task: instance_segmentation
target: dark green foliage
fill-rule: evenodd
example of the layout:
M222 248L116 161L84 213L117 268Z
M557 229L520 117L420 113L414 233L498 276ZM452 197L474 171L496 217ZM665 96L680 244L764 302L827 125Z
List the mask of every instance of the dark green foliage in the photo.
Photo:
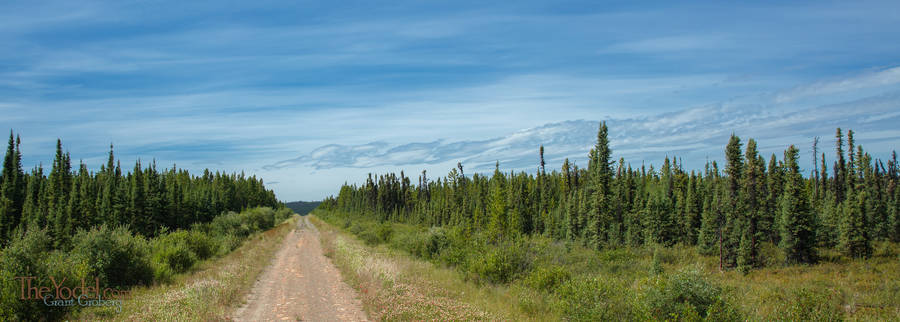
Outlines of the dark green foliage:
M808 194L799 170L797 162L798 149L792 145L785 153L784 191L779 201L779 211L781 227L781 248L785 251L788 262L799 263L810 263L815 262L817 257L815 249L816 240L815 231L815 221L807 199Z
M557 287L571 279L571 273L563 267L553 265L551 266L543 266L535 268L528 276L524 278L524 284L532 288L548 292L553 292Z
M866 204L867 194L864 190L851 194L843 205L844 213L843 220L841 223L841 232L840 247L845 256L855 258L866 258L870 256L872 251L871 241L866 220Z
M614 279L607 279L600 277L586 278L572 279L562 284L556 289L558 300L556 304L557 309L563 313L567 320L574 321L623 321L644 320L636 304L628 297L621 296L620 292L625 289L627 285L622 285L620 280Z
M358 236L369 245L376 245L384 243L389 243L393 234L393 229L390 223L384 223L380 224L374 223L363 223L357 222L350 227L350 231Z
M197 253L196 255L183 237L176 233L174 234L163 235L154 239L153 244L152 263L165 267L163 270L175 273L180 273L189 269L198 260ZM158 270L157 277L164 276Z
M317 207L322 203L319 201L313 201L309 202L301 201L296 201L290 202L285 203L285 207L289 208L294 212L300 215L306 215Z
M723 292L721 288L709 282L697 271L688 270L676 272L670 276L659 276L652 280L651 286L643 296L652 317L659 320L694 320L698 318L704 318L712 314L722 317L724 312L732 310L722 297Z
M3 296L0 300L0 320L54 320L66 312L66 308L51 308L38 301L18 300L12 292L18 291L16 276L36 276L35 284L50 285L49 277L73 283L96 278L105 286L122 289L168 279L172 274L187 270L200 260L232 250L251 233L269 228L294 214L288 209L283 208L271 190L266 190L261 179L244 175L204 172L203 176L195 176L182 169L157 170L155 161L145 168L139 160L130 173L122 174L122 168L115 160L111 147L108 162L93 174L83 162L73 171L69 153L64 153L61 141L57 141L55 157L48 176L40 164L27 174L22 171L20 141L11 135L0 178L0 244L5 246L0 253L0 290ZM226 213L261 206L276 207L278 211L267 208L255 208L240 214Z
M50 284L46 272L46 268L44 264L49 255L52 242L45 230L30 231L20 238L14 238L8 247L4 248L0 258L0 294L0 319L7 321L22 320L30 320L35 321L46 318L53 318L62 314L61 310L52 310L39 301L26 301L20 299L21 291L20 281L15 278L31 276L38 277L33 283Z
M471 273L471 277L493 283L507 283L519 277L520 274L527 273L531 268L531 264L527 255L526 249L523 245L508 241L506 245L502 245L498 247L491 247L479 256L470 256L467 265L467 269Z
M848 256L868 256L871 242L890 239L900 240L900 190L896 160L889 160L886 166L863 151L856 142L851 142L855 151L849 162L844 159L843 136L839 131L838 155L833 178L829 176L824 162L819 169L823 172L811 178L804 178L797 160L798 148L790 147L780 162L773 153L767 165L759 153L755 139L746 140L746 150L740 138L732 134L725 148L726 166L722 172L715 161L710 161L702 173L684 171L680 158L667 156L659 170L650 165L634 169L622 159L613 167L607 127L600 123L596 145L591 149L587 170L565 161L559 171L547 172L539 149L536 159L539 170L535 176L520 172L501 172L498 162L492 176L477 174L465 176L459 163L447 176L431 180L422 173L415 187L404 174L370 175L364 185L344 185L337 196L324 200L319 208L326 211L337 211L343 217L441 228L483 238L478 242L497 244L516 241L523 236L539 235L597 249L640 246L651 244L670 246L675 244L696 245L702 254L719 256L722 269L738 268L745 272L762 265L774 263L810 263L816 260L816 247L842 245ZM410 246L402 247L425 258L451 258L448 262L461 263L465 252L454 250L435 254L425 249L423 232L415 236L398 236L403 240L412 238ZM769 251L768 255L785 254L785 259L761 258L759 249L764 244L781 246L782 251ZM363 239L381 243L376 231L362 226Z
M123 227L109 228L105 224L91 229L78 231L72 239L72 256L80 260L88 266L88 276L99 278L102 285L121 286L148 284L153 280L152 269L148 255L149 246L146 240L132 233Z
M110 226L128 225L133 232L146 236L154 236L164 227L171 229L185 229L196 223L208 222L221 213L261 206L280 208L282 204L276 200L273 192L265 189L262 180L244 175L204 172L202 176L195 176L182 169L157 170L155 161L145 168L138 159L131 172L123 174L121 166L116 163L111 147L107 163L95 174L83 163L73 170L69 153L65 153L61 141L57 140L56 153L48 177L40 166L26 175L22 170L18 139L13 140L11 135L0 178L0 244L5 244L14 232L21 234L26 230L46 229L55 248L66 250L71 246L71 238L78 229L87 229L104 223ZM261 227L272 224L256 223Z

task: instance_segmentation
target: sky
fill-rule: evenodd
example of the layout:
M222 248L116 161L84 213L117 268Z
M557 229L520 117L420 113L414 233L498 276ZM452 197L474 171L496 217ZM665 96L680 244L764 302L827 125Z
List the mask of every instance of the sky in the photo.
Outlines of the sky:
M124 165L157 160L158 166L243 172L261 177L282 201L315 200L337 193L341 184L362 182L368 173L403 172L413 176L427 169L430 179L443 175L461 161L467 174L492 171L497 161L503 170L534 171L538 163L538 146L545 145L549 168L558 169L565 157L584 167L600 121L608 123L613 156L636 166L662 163L665 156L681 158L687 169L699 169L709 160L721 160L730 134L757 139L763 156L780 155L791 143L801 147L801 167L810 171L812 138L819 136L829 164L834 160L834 129L854 129L857 142L877 158L887 159L900 141L900 1L757 1L748 3L611 1L268 1L5 1L0 4L0 128L20 134L25 168L51 164L57 138L62 139L64 149L96 171L104 163L111 143Z

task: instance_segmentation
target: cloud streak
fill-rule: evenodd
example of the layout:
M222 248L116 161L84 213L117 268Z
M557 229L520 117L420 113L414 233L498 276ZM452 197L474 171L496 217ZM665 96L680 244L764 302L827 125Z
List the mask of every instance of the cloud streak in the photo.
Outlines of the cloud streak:
M823 138L822 150L830 143L825 143L836 127L852 128L857 132L860 144L883 157L900 141L900 130L885 130L900 119L896 109L900 104L900 90L874 97L795 111L780 111L772 108L756 109L743 105L733 106L722 104L694 108L648 117L607 120L614 157L624 157L628 162L658 163L666 156L684 157L690 167L699 168L705 160L721 160L723 147L732 132L746 138L751 137L762 143L762 153L779 153L792 143L806 150L815 135ZM477 171L486 171L492 169L494 162L499 161L504 168L531 170L536 167L538 146L544 145L547 159L559 165L564 158L586 161L588 152L595 142L598 121L576 120L548 124L485 140L414 142L393 145L382 141L356 145L329 144L317 148L308 154L264 166L266 171L294 167L310 167L318 170L337 168L371 168L394 166L442 164L449 161L460 162Z

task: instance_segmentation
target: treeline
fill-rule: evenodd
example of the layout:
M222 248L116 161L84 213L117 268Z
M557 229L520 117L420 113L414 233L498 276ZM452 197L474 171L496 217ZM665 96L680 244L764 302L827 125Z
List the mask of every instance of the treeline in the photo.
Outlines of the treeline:
M82 162L73 168L69 152L64 153L61 142L57 140L56 155L48 174L40 164L27 173L23 171L20 148L21 140L11 132L0 178L0 244L6 247L12 239L21 237L28 231L45 230L54 247L66 249L76 231L104 224L111 227L128 226L133 232L150 237L157 235L163 227L173 230L187 228L196 223L208 222L221 213L262 206L277 208L282 207L272 191L265 188L262 180L252 176L205 171L202 175L196 176L174 167L160 171L154 161L145 168L139 159L131 170L125 173L120 161L116 161L111 144L107 163L97 172L93 172Z
M285 205L288 208L292 210L296 213L300 215L305 215L318 207L322 203L319 201L295 201L293 202L286 202Z
M654 166L635 168L623 159L612 161L606 122L600 124L596 145L590 150L588 168L580 168L566 160L559 171L546 171L541 146L537 174L501 172L498 163L492 176L476 174L466 177L461 163L446 176L431 181L424 170L415 185L403 172L369 177L364 185L343 185L338 196L326 199L320 207L380 221L402 222L424 226L448 226L487 236L495 242L514 240L523 235L543 235L554 239L575 242L597 249L647 245L696 245L703 254L719 256L721 267L745 270L764 265L759 251L766 244L779 247L788 263L813 263L820 259L820 249L836 249L849 258L864 258L872 255L872 242L880 240L900 241L900 194L896 153L887 161L875 159L854 141L853 131L836 130L836 150L830 168L825 155L818 150L818 137L812 143L813 169L804 177L798 162L799 149L792 145L780 157L773 154L767 160L758 152L756 140L748 139L745 145L738 136L732 135L725 148L725 165L721 170L717 161L708 162L702 171L686 171L680 158L666 158L659 169Z

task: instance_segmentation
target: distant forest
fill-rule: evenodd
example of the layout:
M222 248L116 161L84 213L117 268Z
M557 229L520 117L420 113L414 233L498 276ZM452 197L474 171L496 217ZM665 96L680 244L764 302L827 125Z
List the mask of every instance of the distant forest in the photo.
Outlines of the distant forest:
M476 174L466 177L462 163L445 176L432 181L423 170L416 184L403 172L368 177L364 185L344 185L337 196L326 199L321 207L384 222L399 222L427 226L450 226L487 236L496 242L529 235L542 235L599 249L647 245L696 245L702 254L718 256L721 268L746 270L762 266L761 245L768 244L781 249L787 263L814 263L820 258L819 249L834 249L851 258L866 258L872 254L874 240L900 241L900 194L896 153L888 160L875 159L854 141L854 132L837 129L835 134L836 148L830 160L818 148L818 137L812 142L813 170L805 176L798 163L799 149L791 144L782 155L761 156L754 139L743 140L732 134L724 148L725 162L722 168L716 161L708 162L702 171L686 171L680 158L666 158L658 169L653 166L635 168L624 159L612 160L607 127L603 121L598 131L596 145L590 150L588 168L578 168L566 160L558 170L545 170L543 145L535 156L537 173L501 172L499 162L491 176Z
M300 215L306 215L320 205L321 201L296 201L290 202L285 203L285 206Z
M73 169L70 154L63 152L61 141L57 140L56 153L48 174L41 164L26 172L22 170L20 140L11 132L0 178L0 244L6 246L11 238L23 236L27 230L46 229L57 247L66 245L68 240L77 230L105 224L109 226L127 225L133 232L150 237L155 236L164 227L170 230L189 228L192 224L209 221L221 213L263 206L277 208L282 206L272 191L265 188L261 179L243 174L228 174L206 170L199 176L174 168L158 170L155 160L145 167L138 159L132 169L125 174L120 161L116 161L111 144L107 163L97 172L89 171L87 165L82 162Z

